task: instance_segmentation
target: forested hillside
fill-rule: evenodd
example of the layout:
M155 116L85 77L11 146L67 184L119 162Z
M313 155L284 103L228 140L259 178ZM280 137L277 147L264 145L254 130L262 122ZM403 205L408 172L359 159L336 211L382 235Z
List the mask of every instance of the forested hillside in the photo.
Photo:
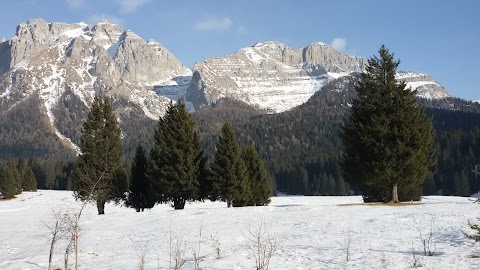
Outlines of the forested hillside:
M214 105L212 109L199 111L193 114L203 136L207 153L212 154L216 135L224 121L231 121L242 144L254 143L257 150L264 160L269 172L274 178L279 191L294 194L319 195L347 195L351 188L343 181L338 161L342 150L339 131L354 94L353 88L357 75L335 80L313 96L308 102L287 112L276 114L267 114L259 112L245 104L225 100ZM420 99L419 102L427 107L426 112L432 118L436 134L436 144L437 164L432 168L435 172L433 177L424 183L424 194L461 195L465 196L480 191L480 181L472 171L475 165L480 163L480 104L453 98L443 100L430 100Z
M294 194L321 195L347 195L351 188L343 181L338 162L342 149L339 133L342 122L349 110L349 103L354 96L353 86L359 76L355 75L337 79L328 84L305 103L287 112L276 114L269 114L239 101L223 99L211 107L197 111L192 115L201 134L206 156L212 159L220 130L223 124L228 121L232 123L241 145L253 144L265 163L273 183L279 191ZM424 183L424 194L467 195L480 191L480 180L472 171L475 165L480 163L480 104L453 98L438 100L418 100L427 107L426 113L432 117L436 135L436 145L437 163L434 168L435 172L433 177ZM24 101L17 106L0 114L0 156L2 160L35 158L61 168L68 161L73 161L75 153L67 144L59 139L46 123L47 117L37 110L38 97L33 97ZM143 117L136 107L132 109L119 111L123 119L129 119L119 123L122 130L125 153L128 162L133 159L135 149L140 142L148 152L151 147L155 124L154 120ZM88 112L81 101L73 98L66 93L57 106L56 126L65 134L70 134L74 142L78 144L81 126ZM67 183L61 172L54 173L59 177L47 176L48 181L37 168L36 174L39 188L68 188ZM80 112L77 116L61 112L75 106ZM117 103L126 101L113 100L113 108L128 107ZM53 180L54 184L44 184Z

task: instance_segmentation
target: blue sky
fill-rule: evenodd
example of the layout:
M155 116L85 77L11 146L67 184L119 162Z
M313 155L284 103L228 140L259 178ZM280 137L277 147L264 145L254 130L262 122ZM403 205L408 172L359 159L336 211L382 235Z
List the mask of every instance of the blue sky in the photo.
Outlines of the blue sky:
M300 48L317 41L327 43L347 53L367 58L377 53L383 43L401 60L400 70L412 70L430 74L453 95L465 99L480 100L480 53L480 0L405 0L401 1L369 0L329 0L250 0L238 1L184 0L170 1L148 0L16 0L3 3L0 19L0 37L11 38L15 33L16 25L32 18L42 18L49 22L59 22L74 23L82 21L93 24L103 19L119 24L146 39L153 38L166 47L187 67L192 67L195 62L202 62L206 59L235 53L238 49L263 41L280 41L293 48Z

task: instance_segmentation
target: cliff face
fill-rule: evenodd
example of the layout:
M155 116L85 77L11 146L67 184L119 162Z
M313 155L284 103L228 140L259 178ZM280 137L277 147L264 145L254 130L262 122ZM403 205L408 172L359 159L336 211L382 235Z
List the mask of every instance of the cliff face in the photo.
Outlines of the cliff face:
M288 110L304 103L317 91L321 90L324 85L333 80L350 74L354 72L363 72L367 61L359 57L353 56L340 52L325 44L319 42L313 43L302 49L293 49L281 43L275 42L265 42L249 47L240 49L236 54L207 60L203 63L195 65L193 69L194 76L188 89L187 98L198 108L208 106L223 97L227 97L243 101L249 104L274 113ZM416 72L398 72L397 79L406 81L408 86L417 91L418 96L430 99L444 98L449 96L448 92L428 75Z
M226 97L240 100L256 107L274 112L280 112L288 110L305 102L317 91L330 80L354 72L361 72L364 67L364 60L358 57L350 56L337 51L322 43L314 43L302 49L292 49L284 44L276 42L265 42L241 49L234 55L211 59L193 67L194 76L188 90L187 99L193 102L196 108L207 106L221 98Z
M36 19L19 25L13 39L0 41L0 101L2 110L8 110L20 102L35 94L39 95L43 109L50 120L52 127L61 139L69 141L69 137L57 129L55 118L58 107L63 105L59 101L67 95L74 95L88 108L96 93L101 93L120 101L116 109L121 120L123 116L139 109L146 116L155 120L164 113L166 106L169 102L185 95L191 76L191 71L180 63L166 48L152 40L146 41L131 31L124 30L121 26L102 21L96 25L80 24L48 23L41 19Z

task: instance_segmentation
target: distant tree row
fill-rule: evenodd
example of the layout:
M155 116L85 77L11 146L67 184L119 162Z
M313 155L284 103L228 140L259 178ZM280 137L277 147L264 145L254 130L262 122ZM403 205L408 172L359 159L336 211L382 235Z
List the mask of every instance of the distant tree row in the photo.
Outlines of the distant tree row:
M30 166L25 166L25 164L18 164L15 160L10 160L5 163L0 165L0 192L5 199L11 199L17 195L22 193L22 191L37 191L37 184L36 179Z
M74 164L71 162L58 161L52 160L28 159L22 159L18 160L8 160L0 163L0 169L2 172L0 175L1 181L0 185L5 188L0 188L0 192L3 194L11 194L11 192L7 191L8 187L21 187L19 191L36 191L37 189L47 189L68 190L72 188L70 176L73 170ZM19 188L15 188L16 192L18 192Z

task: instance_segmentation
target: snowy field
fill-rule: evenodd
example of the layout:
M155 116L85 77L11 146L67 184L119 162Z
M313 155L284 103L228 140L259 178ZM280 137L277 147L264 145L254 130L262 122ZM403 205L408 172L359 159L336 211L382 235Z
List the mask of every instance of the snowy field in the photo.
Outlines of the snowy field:
M169 269L169 240L182 241L180 246L184 253L185 263L182 269L194 269L192 251L197 250L200 239L200 269L255 269L255 260L249 247L247 224L254 229L262 219L269 227L269 235L278 237L278 249L271 260L269 269L410 269L415 259L418 269L480 269L480 258L475 258L480 252L480 245L462 236L462 230L467 230L467 221L476 221L480 214L480 205L472 203L468 198L433 196L423 197L422 204L403 206L376 206L361 204L361 197L315 197L286 196L272 198L272 203L266 207L226 208L226 204L221 202L188 203L185 210L175 211L164 204L142 213L136 213L133 209L107 204L105 216L98 216L93 205L87 206L81 219L80 248L80 269L140 269L139 265L141 254L145 255L145 269ZM48 264L49 239L47 231L42 222L52 221L52 209L76 209L79 205L68 191L40 191L33 193L23 193L13 200L0 202L0 269L46 269ZM423 250L422 239L426 239L432 231L435 252L433 256L422 256ZM55 251L54 266L63 269L64 242L59 242ZM216 258L212 237L220 243L220 259ZM73 265L74 255L72 254L69 261ZM346 261L347 247L350 258ZM200 227L203 235L199 240Z

